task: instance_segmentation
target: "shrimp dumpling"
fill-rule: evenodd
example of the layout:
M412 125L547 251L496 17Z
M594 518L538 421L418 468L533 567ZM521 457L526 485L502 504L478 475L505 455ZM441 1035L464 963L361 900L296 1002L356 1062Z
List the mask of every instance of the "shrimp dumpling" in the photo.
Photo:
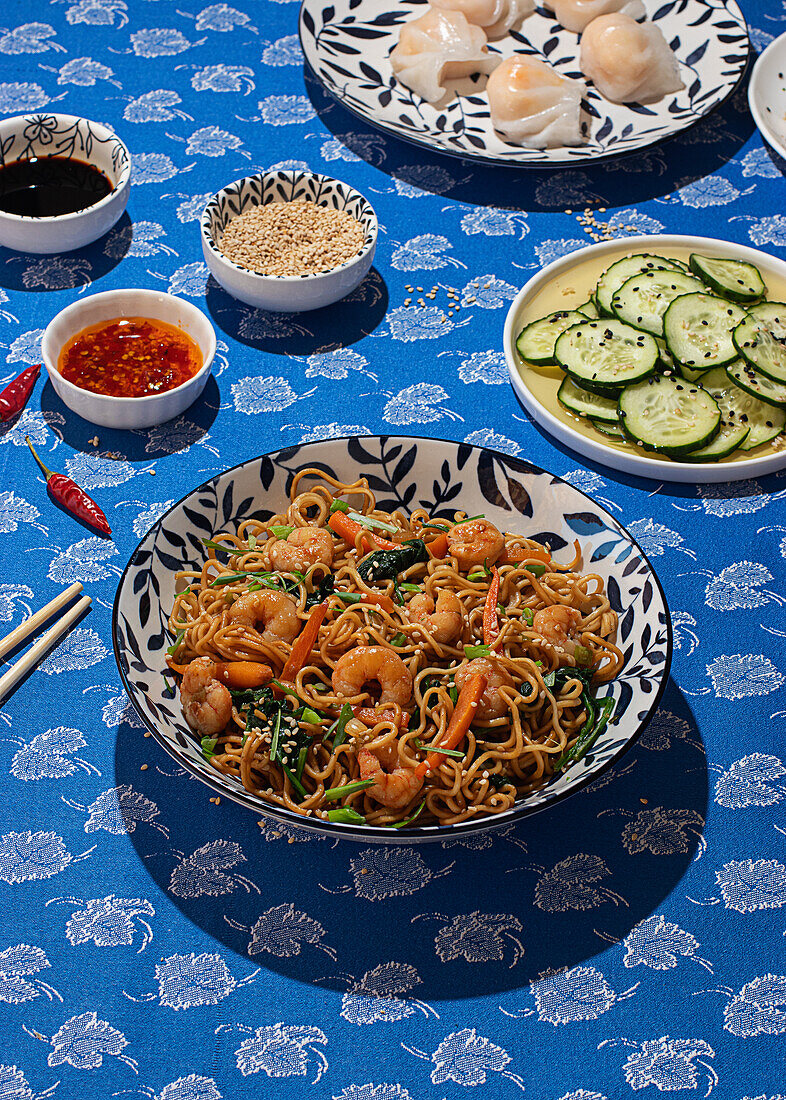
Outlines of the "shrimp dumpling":
M561 77L549 64L528 56L515 55L501 63L488 79L487 92L491 116L495 129L510 142L529 148L540 149L579 144L584 140L580 124L581 102L585 89L582 82Z
M525 16L534 11L535 0L431 0L433 6L442 9L462 12L470 23L483 28L488 39L495 39L503 36Z
M546 0L545 6L553 10L556 21L566 29L581 34L592 20L601 15L620 11L634 19L644 18L645 10L642 0Z
M580 67L582 72L605 98L615 103L650 102L683 87L676 58L659 28L650 22L638 23L625 14L609 14L598 17L589 24L581 38Z
M481 73L490 73L499 62L499 58L488 53L486 34L480 27L470 24L462 12L444 11L429 7L424 15L402 26L398 43L391 52L390 59L393 70L398 80L424 99L432 103L438 102L446 92L445 82Z

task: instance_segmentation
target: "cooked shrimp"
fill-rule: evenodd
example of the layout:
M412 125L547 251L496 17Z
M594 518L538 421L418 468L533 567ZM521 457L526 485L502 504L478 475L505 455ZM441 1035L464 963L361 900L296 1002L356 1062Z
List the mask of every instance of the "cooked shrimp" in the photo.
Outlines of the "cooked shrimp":
M551 645L560 648L570 655L574 653L577 642L573 636L581 621L581 614L574 608L565 606L561 604L555 604L538 610L533 617L533 629L547 642Z
M377 754L369 749L361 749L357 755L361 779L366 780L373 779L375 784L364 792L389 809L402 809L416 797L423 784L423 778L419 776L413 768L398 766L396 753L396 766L386 772Z
M456 559L460 568L467 570L473 567L494 564L504 548L504 536L493 524L483 518L457 524L447 533L448 553Z
M268 552L268 559L273 570L284 572L296 572L305 573L314 565L320 563L330 567L333 561L333 540L329 532L323 528L308 526L294 529L286 538L271 543Z
M445 590L438 591L436 602L428 593L421 593L414 596L407 606L410 619L421 624L429 631L435 642L444 644L456 641L461 635L464 623L462 603L455 593Z
M382 646L360 646L345 653L340 657L332 673L332 686L337 695L350 697L359 695L367 683L376 682L382 690L379 699L380 704L395 703L403 707L409 702L412 692L412 676L402 659L389 649Z
M232 701L227 685L239 689L243 689L262 686L272 678L272 671L269 666L255 662L244 661L234 662L216 662L208 657L201 657L194 660L186 667L180 687L180 696L184 715L190 727L201 736L214 736L227 726L232 716Z
M285 593L268 590L247 593L239 598L227 611L227 623L235 625L241 625L254 628L261 623L264 627L261 635L264 640L271 642L292 642L299 632L301 624L294 601Z
M502 717L509 710L509 704L498 694L501 687L511 687L513 682L510 676L497 662L480 657L457 669L454 677L456 686L460 693L465 683L475 675L480 674L486 676L487 686L478 704L475 716L480 720L490 720Z

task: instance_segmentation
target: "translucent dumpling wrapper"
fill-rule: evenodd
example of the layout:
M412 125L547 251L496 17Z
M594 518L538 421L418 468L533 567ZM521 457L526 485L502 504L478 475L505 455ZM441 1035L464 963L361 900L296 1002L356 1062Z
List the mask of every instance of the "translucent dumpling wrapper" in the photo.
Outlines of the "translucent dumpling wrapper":
M553 11L556 21L569 31L582 33L591 21L602 15L617 12L625 14L634 19L642 19L646 13L642 0L546 0L544 6Z
M675 56L658 27L650 22L638 23L624 14L610 14L598 17L589 24L581 38L580 67L582 72L605 98L616 103L651 102L684 87Z
M549 65L532 57L516 55L501 63L488 79L487 92L491 116L495 129L511 143L530 148L542 149L580 144L584 139L581 128L581 101L586 89L582 82L562 77Z
M490 73L499 63L499 58L488 53L486 34L480 27L470 24L462 12L440 10L429 7L424 15L402 27L398 43L391 52L390 59L393 70L398 80L430 103L437 103L446 93L445 82L475 75Z
M535 0L430 0L434 8L461 12L470 23L483 28L488 40L504 36L526 16L534 12Z

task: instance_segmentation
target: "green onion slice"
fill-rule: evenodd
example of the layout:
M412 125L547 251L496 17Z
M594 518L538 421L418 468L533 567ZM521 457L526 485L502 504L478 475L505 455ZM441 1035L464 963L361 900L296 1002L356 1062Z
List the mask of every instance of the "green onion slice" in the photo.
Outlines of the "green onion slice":
M296 774L298 781L301 779L304 769L306 761L308 749L305 746L299 750Z
M399 829L404 827L417 819L417 818L422 812L426 804L424 799L413 815L388 827L392 828Z
M534 613L532 609L528 607L522 608L522 617L529 627L532 625L534 620Z
M308 798L308 793L300 782L297 777L285 764L281 763L282 770L290 781L293 787L301 797L303 799Z
M340 807L327 811L328 820L335 823L350 824L366 824L366 818L352 807Z
M399 631L390 641L390 645L394 647L399 648L403 646L407 643L407 638L405 634Z
M233 546L228 546L210 539L201 539L205 547L230 554L237 553L237 548Z
M466 752L458 750L443 748L436 744L428 745L424 745L419 739L415 739L415 748L431 753L437 753L459 759L465 758Z
M464 646L464 654L471 659L483 657L488 657L491 653L491 647L488 645L481 644L477 645Z
M166 650L167 654L172 655L176 652L179 647L186 632L184 628L183 630L179 631L175 640L173 644L169 646Z
M349 506L346 502L336 499L331 506L329 514L333 514L337 511L341 511L345 513L349 513Z
M422 586L409 582L401 582L399 585L400 589L404 591L416 592L418 593L422 591Z
M217 737L203 737L201 740L201 749L205 759L210 760L215 754L215 750L217 742Z
M348 721L352 718L353 714L351 706L345 703L342 707L339 716L327 732L326 737L328 737L335 732L332 744L333 750L339 747L347 739L346 728Z
M399 529L393 525L379 520L350 510L347 514L349 518L365 527L379 530L394 534L399 534Z
M296 529L292 526L278 525L273 525L268 528L269 533L279 540L284 540Z
M355 782L339 787L330 789L325 791L323 798L329 801L333 801L362 790L374 785L375 780L368 780Z
M542 577L546 571L546 567L543 562L535 560L525 560L522 564L526 570L536 577Z
M277 756L281 719L281 709L279 708L276 716L276 720L271 743L270 756L271 761L275 761Z

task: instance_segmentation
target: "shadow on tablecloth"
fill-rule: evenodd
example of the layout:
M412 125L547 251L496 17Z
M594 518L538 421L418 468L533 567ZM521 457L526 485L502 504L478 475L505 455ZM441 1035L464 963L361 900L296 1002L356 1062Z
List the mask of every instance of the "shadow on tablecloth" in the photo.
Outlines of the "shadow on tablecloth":
M304 87L323 124L350 152L393 178L390 190L409 195L413 190L448 195L453 200L475 205L527 211L625 207L670 194L677 189L717 171L737 154L756 129L747 105L748 73L732 96L693 127L660 144L592 166L584 163L546 169L495 167L429 151L374 128L336 102L306 68ZM752 55L747 72L756 58Z
M204 932L257 966L305 983L326 986L357 997L353 1011L386 1012L379 998L392 997L391 1012L409 996L429 1000L467 998L525 987L545 971L574 966L597 955L660 907L701 854L709 784L705 753L689 704L671 680L658 713L633 750L613 770L570 800L504 832L427 846L391 847L325 840L272 823L258 822L253 814L224 800L217 807L209 803L210 791L185 774L137 729L121 725L116 747L116 780L156 803L168 840L152 829L138 827L128 833L145 870L183 914Z

